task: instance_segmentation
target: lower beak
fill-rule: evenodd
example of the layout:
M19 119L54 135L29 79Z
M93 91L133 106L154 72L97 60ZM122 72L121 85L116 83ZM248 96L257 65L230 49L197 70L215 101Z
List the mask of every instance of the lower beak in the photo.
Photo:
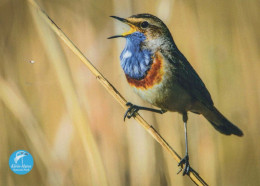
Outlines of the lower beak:
M124 37L123 35L116 35L114 36L109 37L106 39L111 39L115 38Z
M111 39L120 37L124 37L131 34L136 31L136 29L134 25L126 19L125 18L121 18L116 16L109 16L120 21L124 23L129 25L131 28L128 32L124 33L121 35L117 35L109 37L108 39Z

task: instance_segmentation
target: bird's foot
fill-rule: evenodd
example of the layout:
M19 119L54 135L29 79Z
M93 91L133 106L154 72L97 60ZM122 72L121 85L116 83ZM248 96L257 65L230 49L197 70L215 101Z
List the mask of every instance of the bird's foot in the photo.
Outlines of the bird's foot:
M127 101L126 106L130 106L129 107L125 113L124 116L124 122L127 116L128 120L129 119L135 115L137 111L138 112L140 108L140 107L131 103L132 102L128 102Z
M144 110L153 112L162 114L166 112L166 110L159 110L151 108L144 107L135 105L129 102L128 103L127 101L126 106L130 106L129 107L124 116L124 122L126 117L129 119L134 116L135 116L136 113L140 110Z
M183 167L184 163L185 165L183 171L183 176L187 174L188 176L190 171L191 170L189 162L189 157L187 153L183 159L182 158L178 165L179 166ZM181 168L179 172L176 174L179 174L181 172L182 168Z

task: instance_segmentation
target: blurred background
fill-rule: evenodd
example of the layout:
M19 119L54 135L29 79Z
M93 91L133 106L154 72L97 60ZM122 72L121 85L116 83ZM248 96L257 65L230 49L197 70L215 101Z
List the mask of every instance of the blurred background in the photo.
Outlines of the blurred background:
M37 18L26 0L0 0L0 152L0 185L112 185L116 186L127 185L194 185L188 176L176 175L179 169L175 160L133 119L123 122L124 110L100 84L87 68L49 28L42 20ZM127 100L139 105L150 106L142 101L128 86L119 62L119 56L125 45L125 39L107 40L107 37L127 31L128 27L108 16L113 15L124 17L139 13L151 13L162 19L170 30L178 47L196 70L206 85L218 109L228 118L243 130L245 137L225 136L219 133L201 116L190 113L188 122L190 159L192 167L211 185L260 185L260 150L259 146L260 136L259 118L260 102L260 46L259 1L255 0L206 1L156 0L152 2L148 0L98 0L37 0L55 22L108 80L112 83ZM143 117L160 132L160 133L182 157L185 152L184 130L181 116L175 112L158 115L147 112L140 112ZM31 153L34 159L34 166L31 172L23 176L14 174L9 168L8 161L11 154L20 148Z

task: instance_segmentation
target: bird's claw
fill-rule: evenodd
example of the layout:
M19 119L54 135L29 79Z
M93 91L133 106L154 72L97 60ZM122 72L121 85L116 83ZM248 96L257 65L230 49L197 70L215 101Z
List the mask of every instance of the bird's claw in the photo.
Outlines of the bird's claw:
M130 102L128 102L127 101L126 106L130 106L129 107L125 113L124 116L124 122L127 116L128 120L129 119L135 115L136 113L137 111L138 113L139 107L135 105Z
M165 110L161 109L160 111L162 112L159 114L163 114L167 112L167 110Z
M181 171L184 164L185 164L183 171L183 176L187 174L188 176L190 171L191 170L189 162L189 156L188 155L184 155L186 156L182 159L181 160L178 165L179 166L181 166L181 168L178 172L177 174L179 174Z

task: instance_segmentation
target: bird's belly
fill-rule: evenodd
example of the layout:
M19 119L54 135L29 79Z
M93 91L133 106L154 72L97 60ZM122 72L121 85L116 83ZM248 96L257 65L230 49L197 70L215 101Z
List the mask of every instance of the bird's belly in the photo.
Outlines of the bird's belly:
M172 84L168 84L167 80L163 81L163 82L148 89L144 90L139 89L134 87L134 91L144 100L155 106L156 106L165 110L174 111L176 111L182 113L189 110L192 103L192 99L190 95L181 87L176 83L175 84L172 80L170 83Z

